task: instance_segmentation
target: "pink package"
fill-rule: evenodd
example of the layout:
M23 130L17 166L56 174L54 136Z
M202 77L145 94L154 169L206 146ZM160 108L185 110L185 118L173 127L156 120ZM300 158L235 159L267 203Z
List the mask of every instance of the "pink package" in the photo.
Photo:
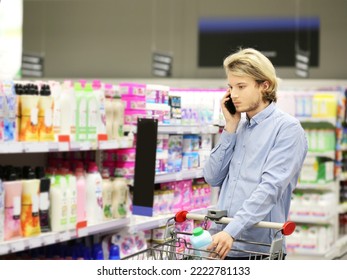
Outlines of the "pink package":
M125 103L125 109L146 109L146 103L145 96L139 96L133 95L125 94L121 96L121 100Z
M125 148L123 149L118 149L115 154L115 157L116 161L125 162L135 162L136 154L136 148Z
M120 92L121 95L126 94L128 94L140 96L145 96L146 91L145 93L146 85L144 84L135 83L129 82L124 82L119 84L119 88Z
M116 177L120 177L131 178L134 176L135 162L116 162L115 165L115 170L114 174Z
M146 110L141 110L129 109L125 109L124 112L124 124L137 124L137 119L146 116Z
M191 201L192 199L192 180L182 180L184 181L180 181L176 182L176 184L174 188L174 194L172 210L176 212L180 210L184 210L188 211L192 209Z

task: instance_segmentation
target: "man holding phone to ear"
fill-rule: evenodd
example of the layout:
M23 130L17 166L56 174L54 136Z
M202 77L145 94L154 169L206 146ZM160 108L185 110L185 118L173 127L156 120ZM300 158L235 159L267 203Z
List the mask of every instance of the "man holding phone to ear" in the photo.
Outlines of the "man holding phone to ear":
M283 223L287 221L292 193L297 183L308 148L307 141L304 131L299 121L276 107L277 79L275 69L270 60L257 50L249 48L242 49L226 58L224 64L228 82L228 89L221 101L221 106L225 121L225 126L218 143L211 152L204 168L204 178L212 186L221 186L217 209L228 211L228 216L234 219L227 225L216 224L212 230L216 232L213 236L213 241L208 249L217 252L224 259L249 259L249 254L231 250L237 249L268 253L270 249L260 246L234 242L235 238L270 244L274 235L274 229L254 228L253 225L261 221L267 221ZM235 111L230 113L228 109L232 107L231 100L235 107ZM245 113L245 117L241 117L241 113Z

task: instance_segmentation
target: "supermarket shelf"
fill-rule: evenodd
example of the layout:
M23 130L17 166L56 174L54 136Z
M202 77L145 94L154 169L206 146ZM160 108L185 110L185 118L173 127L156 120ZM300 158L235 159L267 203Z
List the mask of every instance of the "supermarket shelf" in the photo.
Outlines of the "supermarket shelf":
M300 223L317 224L323 225L327 224L331 224L335 215L326 216L322 217L310 216L300 216L291 214L289 220L290 220L296 223Z
M219 132L219 128L218 126L208 125L159 125L158 128L158 133L167 134L215 134Z
M217 134L219 131L219 126L209 125L183 125L163 124L159 124L158 127L158 133L161 134ZM138 128L134 125L125 125L124 127L124 131L126 131L136 133L137 129Z
M299 122L306 123L304 122L315 123L328 123L334 126L335 126L337 122L336 117L318 118L310 116L305 117L297 116L295 117L299 120L301 121Z
M337 185L337 182L335 181L331 181L333 182L323 183L299 183L296 187L296 189L300 189L302 190L306 189L315 190L335 190Z
M335 155L336 151L334 150L332 151L308 151L307 156L312 157L325 157L333 159L335 158Z
M132 142L128 137L124 137L118 140L113 140L93 142L8 142L0 143L0 154L26 153L39 153L56 152L77 151L100 150L112 149L127 148L132 147Z
M346 254L347 250L347 235L344 235L338 239L330 249L325 252L321 253L315 252L292 252L288 253L287 258L285 259L294 260L327 260L338 259L345 254Z
M159 174L155 176L155 183L161 183L173 181L177 181L189 179L199 178L203 177L203 169L201 168L198 168L194 169L184 170L180 172L172 173Z
M107 231L107 230L112 231L122 228L128 225L130 221L130 218L123 218L100 223L76 230L74 229L66 231L58 232L53 232L43 233L37 236L17 239L1 242L0 243L0 255L4 255L30 249L36 248L70 240Z

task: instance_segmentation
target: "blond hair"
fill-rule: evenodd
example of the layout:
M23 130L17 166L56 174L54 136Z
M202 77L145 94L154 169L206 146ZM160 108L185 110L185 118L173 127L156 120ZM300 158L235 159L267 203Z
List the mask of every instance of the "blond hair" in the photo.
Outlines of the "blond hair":
M225 58L223 63L226 74L231 73L237 76L247 76L254 79L258 84L260 84L266 81L269 83L269 87L263 93L263 101L277 102L277 97L276 93L278 84L277 81L276 72L274 67L270 60L264 55L260 52L252 48L245 48L247 49L242 49L237 52L232 54Z

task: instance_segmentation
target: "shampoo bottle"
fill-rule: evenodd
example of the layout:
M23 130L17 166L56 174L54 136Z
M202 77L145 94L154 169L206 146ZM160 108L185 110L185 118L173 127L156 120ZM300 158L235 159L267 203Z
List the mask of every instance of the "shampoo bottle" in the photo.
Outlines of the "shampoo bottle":
M39 133L39 141L54 141L53 124L53 97L52 97L49 85L45 84L44 83L41 87L39 99L38 104L39 111L38 112L39 123L38 127Z
M36 175L36 178L40 180L39 204L39 210L40 224L41 232L49 232L50 230L49 219L49 215L50 199L49 194L51 182L51 180L45 176L45 172L43 167L36 167L35 171Z
M113 188L113 184L110 178L109 174L108 169L104 169L102 173L102 188L103 208L103 218L104 220L108 220L112 219L112 202Z
M7 180L3 182L3 186L5 194L5 225L4 223L5 236L4 240L9 240L15 238L21 237L22 235L20 216L21 212L21 205L22 185L22 181L18 179L14 169L9 173Z
M37 235L41 233L40 227L39 214L39 200L40 180L36 179L35 172L29 167L24 169L23 170L24 179L22 182L23 189L22 190L22 197L21 224L23 235L24 237L33 236Z
M113 181L113 185L112 206L113 218L122 218L126 216L128 208L127 202L128 198L128 186L125 178L121 177L115 177Z
M87 180L87 221L88 225L99 223L103 220L103 211L102 188L102 178L98 170L98 168L95 162L90 162L88 168L86 182Z

